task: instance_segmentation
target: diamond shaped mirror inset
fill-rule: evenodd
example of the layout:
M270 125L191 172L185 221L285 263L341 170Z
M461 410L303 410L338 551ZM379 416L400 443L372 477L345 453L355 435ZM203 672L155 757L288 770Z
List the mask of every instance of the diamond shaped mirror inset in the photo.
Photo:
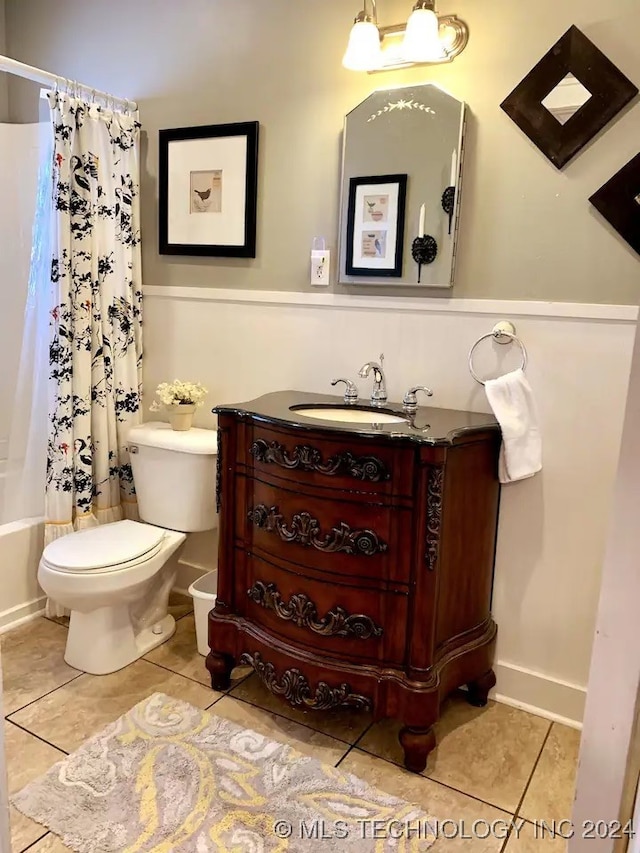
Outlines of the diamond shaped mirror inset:
M572 26L527 75L502 104L502 108L517 125L557 168L562 168L620 112L638 93L638 89L577 27Z
M554 117L562 126L592 97L591 93L572 73L568 73L547 96L541 103Z

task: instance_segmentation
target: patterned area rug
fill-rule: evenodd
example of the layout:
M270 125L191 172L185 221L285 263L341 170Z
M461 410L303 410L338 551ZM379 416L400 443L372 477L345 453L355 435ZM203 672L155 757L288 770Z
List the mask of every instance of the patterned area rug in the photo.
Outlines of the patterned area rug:
M435 841L429 817L418 807L381 792L357 778L305 756L287 746L163 694L151 695L11 799L18 809L59 836L66 845L79 853L188 853L285 853L352 851L359 853L422 853Z

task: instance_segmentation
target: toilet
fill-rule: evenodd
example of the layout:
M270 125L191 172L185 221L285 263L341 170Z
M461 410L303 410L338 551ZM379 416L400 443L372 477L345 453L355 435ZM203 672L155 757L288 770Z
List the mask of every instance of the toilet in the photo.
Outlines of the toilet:
M175 620L168 612L168 597L175 582L178 565L177 553L186 540L187 533L209 530L217 526L215 495L216 479L217 433L203 428L175 432L168 424L153 422L131 428L128 440L140 521L123 520L71 533L52 542L45 548L38 568L38 582L47 595L71 611L65 661L74 668L96 675L112 673L126 666L170 638L175 630Z

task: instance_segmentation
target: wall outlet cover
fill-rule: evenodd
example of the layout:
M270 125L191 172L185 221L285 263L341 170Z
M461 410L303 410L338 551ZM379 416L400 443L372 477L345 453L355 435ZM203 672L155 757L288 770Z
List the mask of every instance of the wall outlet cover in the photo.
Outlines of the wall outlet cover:
M311 276L310 283L314 286L328 286L330 283L330 250L313 250L311 253Z

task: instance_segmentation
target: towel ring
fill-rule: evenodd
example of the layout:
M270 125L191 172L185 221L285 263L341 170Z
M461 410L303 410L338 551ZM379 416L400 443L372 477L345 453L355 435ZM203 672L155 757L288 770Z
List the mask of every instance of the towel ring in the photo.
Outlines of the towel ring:
M528 361L528 354L525 346L515 333L515 327L507 321L495 325L492 331L480 337L471 348L468 358L468 364L471 375L475 381L484 386L486 382L478 377L473 367L473 355L478 345L485 340L492 338L497 342L501 344L509 344L515 342L519 345L522 355L522 362L521 369L525 371ZM507 338L507 340L499 340L502 338Z

